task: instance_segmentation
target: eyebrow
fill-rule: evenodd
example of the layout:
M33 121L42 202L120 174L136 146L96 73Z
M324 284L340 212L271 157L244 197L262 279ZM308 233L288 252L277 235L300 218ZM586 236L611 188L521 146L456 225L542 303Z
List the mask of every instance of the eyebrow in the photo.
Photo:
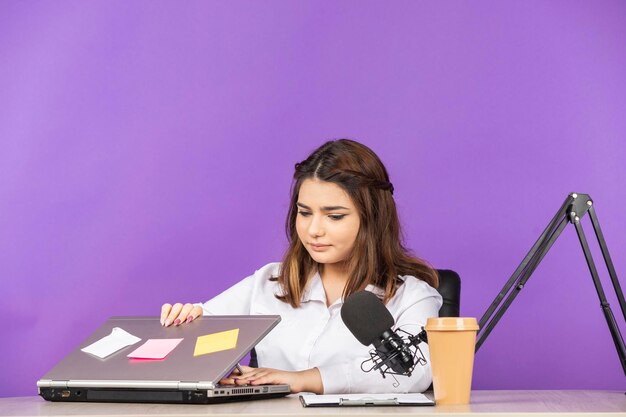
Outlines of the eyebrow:
M350 209L342 206L323 206L325 207L321 207L321 210L326 212L330 211L341 210L348 210ZM311 208L305 204L297 202L296 205L302 208L306 209L311 210Z

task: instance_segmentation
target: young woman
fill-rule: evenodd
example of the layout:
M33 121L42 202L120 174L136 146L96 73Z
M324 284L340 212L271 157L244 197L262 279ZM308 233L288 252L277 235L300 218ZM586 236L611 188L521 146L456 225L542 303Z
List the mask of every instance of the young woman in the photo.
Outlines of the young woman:
M243 374L231 375L223 383L254 384L289 383L293 392L338 393L421 392L431 384L431 365L417 365L411 377L398 376L399 386L394 387L394 378L382 378L379 372L363 373L360 363L369 358L370 347L362 346L344 325L339 312L344 300L353 293L365 289L379 296L394 317L397 326L413 334L419 333L427 318L437 316L443 301L437 291L438 279L436 272L424 262L412 256L402 244L400 226L387 171L377 155L366 146L352 140L342 139L325 143L302 162L296 164L290 204L286 223L289 245L281 263L270 263L221 294L203 304L166 304L162 306L161 324L167 326L187 323L202 315L279 314L283 320L256 346L259 368L243 367ZM423 344L419 346L428 360L428 347Z

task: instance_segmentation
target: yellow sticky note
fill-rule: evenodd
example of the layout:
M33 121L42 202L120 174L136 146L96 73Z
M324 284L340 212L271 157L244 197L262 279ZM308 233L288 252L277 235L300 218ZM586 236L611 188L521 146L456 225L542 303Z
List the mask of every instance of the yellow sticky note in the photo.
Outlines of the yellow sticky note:
M239 329L237 328L231 330L220 332L198 337L195 345L194 356L198 356L235 348L237 344Z

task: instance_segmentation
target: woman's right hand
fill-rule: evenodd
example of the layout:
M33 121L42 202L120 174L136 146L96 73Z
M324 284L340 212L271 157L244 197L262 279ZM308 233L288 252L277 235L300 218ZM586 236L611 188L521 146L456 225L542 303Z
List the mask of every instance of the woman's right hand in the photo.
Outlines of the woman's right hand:
M167 327L173 324L177 326L182 324L191 322L198 317L202 316L202 308L189 303L183 305L182 303L177 303L173 305L167 303L162 306L161 311L160 322L162 326Z

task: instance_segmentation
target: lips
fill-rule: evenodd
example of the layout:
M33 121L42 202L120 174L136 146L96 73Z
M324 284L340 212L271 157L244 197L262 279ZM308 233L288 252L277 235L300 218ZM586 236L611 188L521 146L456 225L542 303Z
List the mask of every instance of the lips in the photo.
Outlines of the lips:
M330 247L330 245L319 244L315 244L311 243L308 245L310 245L313 251L319 252L324 251Z

